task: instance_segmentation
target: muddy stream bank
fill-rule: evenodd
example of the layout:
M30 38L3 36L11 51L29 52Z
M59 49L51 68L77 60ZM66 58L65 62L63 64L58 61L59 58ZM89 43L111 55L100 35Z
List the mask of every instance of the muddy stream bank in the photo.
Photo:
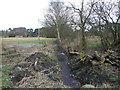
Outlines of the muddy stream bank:
M71 87L76 88L80 88L80 82L76 80L70 76L71 74L71 70L69 66L68 65L69 61L67 55L65 53L61 52L59 52L57 56L58 56L59 64L61 68L60 74L61 73L60 77L64 84Z
M33 52L30 52L30 48L27 48L28 51L29 49L29 53L22 54L22 53L15 57L6 57L6 60L10 67L10 71L6 74L9 76L10 76L12 81L16 88L17 87L27 88L30 87L36 87L47 88L54 87L61 88L68 87L77 88L81 88L84 86L82 85L90 84L95 86L96 87L113 87L112 84L115 87L119 87L118 82L117 84L118 78L118 71L116 66L111 66L113 65L107 64L107 65L103 63L103 64L95 66L92 65L91 60L94 61L96 61L92 58L90 59L89 57L85 59L83 58L86 58L82 56L87 56L86 54L76 55L72 55L64 50L58 45L51 46L43 48ZM21 57L20 61L19 59L18 61L18 57ZM110 57L107 57L107 61L109 58L112 59ZM93 86L91 87L91 86L88 88L94 88ZM113 78L115 75L115 80L113 81L114 78ZM21 47L19 51L22 51ZM22 55L24 56L22 59ZM32 50L34 49L32 48L31 48ZM15 52L14 52L15 54L17 53ZM14 60L15 60L17 61L15 62ZM14 62L14 64L12 64L13 62ZM9 64L8 62L9 59ZM106 85L108 86L103 86Z
M71 70L69 66L68 65L69 62L68 57L66 54L66 53L60 51L56 51L56 53L58 60L57 62L52 60L49 56L44 54L45 53L40 52L36 52L27 57L21 62L17 64L11 69L11 73L10 74L12 77L12 82L17 85L18 85L18 87L22 85L22 84L20 85L19 83L22 83L24 79L24 78L35 77L36 77L37 80L37 78L35 73L39 73L39 72L44 74L46 76L51 80L56 82L57 83L61 83L61 82L65 85L69 87L76 88L80 88L80 82L71 77ZM29 85L29 82L25 82L26 84L28 83ZM27 85L24 86L27 87ZM34 78L33 80L35 80Z

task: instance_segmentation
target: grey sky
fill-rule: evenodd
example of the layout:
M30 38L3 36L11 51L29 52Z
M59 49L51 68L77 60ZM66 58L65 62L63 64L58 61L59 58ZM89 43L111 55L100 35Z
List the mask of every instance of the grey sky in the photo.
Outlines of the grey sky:
M4 30L10 28L19 27L34 28L34 29L38 27L38 18L41 22L42 21L44 17L44 13L49 4L50 0L0 0L0 30ZM76 3L80 0L60 0L63 1L68 2L72 2ZM42 26L40 25L39 25L40 27Z
M46 7L48 6L49 0L0 0L0 30L9 28L12 27L10 28L17 27L21 27L19 26L29 28L34 28L38 27L38 19L42 20L44 16L43 13Z
M41 22L42 21L44 17L44 13L46 9L48 6L50 0L0 0L0 30L4 30L10 28L19 27L34 28L34 29L38 27L38 20L39 18ZM78 4L78 2L81 0L61 0L67 2L69 2L67 1L72 2ZM40 26L41 28L41 25Z

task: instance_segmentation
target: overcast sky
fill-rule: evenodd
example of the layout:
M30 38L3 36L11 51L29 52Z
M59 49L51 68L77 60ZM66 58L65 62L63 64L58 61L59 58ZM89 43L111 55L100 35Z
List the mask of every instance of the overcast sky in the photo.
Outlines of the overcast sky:
M38 20L39 18L41 22L42 21L44 17L44 13L49 4L50 0L0 0L0 30L4 30L10 28L19 27L34 28L34 29L38 27ZM42 26L40 25L39 25L40 27Z
M43 13L46 7L48 6L49 0L0 0L0 30L9 28L20 27L33 28L37 28L38 26L38 19L42 20L44 16L43 17Z
M44 17L44 13L49 4L50 0L0 0L0 30L4 30L10 28L21 27L32 28L34 29L38 27L38 20L39 18L41 22L42 21ZM61 1L65 1L68 2L66 1L77 3L81 0L63 0ZM41 28L41 25L40 26Z

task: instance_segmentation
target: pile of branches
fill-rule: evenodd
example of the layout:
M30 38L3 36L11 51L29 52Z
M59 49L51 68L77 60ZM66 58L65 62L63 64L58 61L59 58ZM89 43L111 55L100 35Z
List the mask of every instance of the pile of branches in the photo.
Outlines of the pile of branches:
M58 81L59 81L59 78L54 75L55 72L55 74L57 73L59 68L58 69L58 64L55 63L54 60L52 60L49 56L44 54L45 53L39 52L35 52L37 53L32 54L26 58L25 59L25 60L21 62L14 66L13 67L11 70L12 80L14 84L15 82L15 84L21 81L24 77L35 76L36 74L36 72L40 72L46 74L46 76L48 76L51 80Z
M94 53L87 54L83 52L72 51L68 52L69 54L69 62L68 64L71 69L71 76L74 78L79 80L82 86L83 85L88 84L88 83L99 87L103 85L105 83L109 83L110 86L119 87L118 80L119 75L118 75L120 64L120 52L119 52L120 50L107 50L106 52L102 53L97 51L93 52Z
M119 68L120 66L120 51L119 53L120 50L113 50L115 51L111 50L107 50L105 53L101 53L101 54L96 51L95 52L94 54L90 55L79 52L75 52L73 51L69 52L69 55L77 55L81 56L77 59L80 59L81 62L85 63L89 62L90 63L94 66L99 65L106 63L111 64L113 66L115 66Z

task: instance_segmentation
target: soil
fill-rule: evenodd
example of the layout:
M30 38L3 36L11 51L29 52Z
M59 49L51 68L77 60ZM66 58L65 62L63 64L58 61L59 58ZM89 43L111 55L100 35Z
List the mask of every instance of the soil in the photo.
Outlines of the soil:
M80 81L81 85L90 84L96 86L94 87L107 88L120 88L119 81L119 68L120 67L116 66L109 64L106 62L102 64L93 66L92 63L88 61L81 61L80 56L81 55L69 55L69 67L71 68L72 74L73 77ZM87 52L86 55L93 55L93 53L91 53ZM116 55L120 54L118 52L115 54L114 52L114 55ZM102 52L101 54L103 54ZM94 61L93 59L92 61Z
M58 61L51 58L50 57L55 55L55 52L53 48L55 46L53 45L50 46L41 48L37 47L31 47L27 48L23 47L13 47L12 50L16 49L15 52L13 52L11 53L16 55L11 57L11 54L6 54L9 52L4 52L2 60L3 67L6 66L8 66L10 68L10 72L6 73L6 75L10 75L11 77L11 82L12 82L14 86L10 86L10 87L15 88L69 88L69 86L64 85L62 81L60 80L59 75L60 68L58 64ZM5 87L4 85L3 89ZM3 74L4 76L4 73Z
M79 83L77 82L80 82L80 86L88 84L93 85L96 87L103 88L120 88L119 83L118 84L119 80L118 78L119 76L119 69L118 67L107 64L104 64L96 66L91 65L91 63L89 62L81 62L80 60L80 56L78 55L68 55L68 60L66 63L66 57L58 55L58 61L57 59L53 60L54 59L50 57L53 56L57 56L55 51L60 52L57 54L64 53L65 53L61 46L58 47L57 45L48 45L50 46L39 48L41 47L27 47L29 48L23 47L16 47L8 48L7 51L4 51L2 61L3 66L7 66L10 68L10 72L4 74L12 76L11 77L11 80L14 85L9 87L16 88L60 88L69 88L73 87ZM61 67L65 67L65 70L61 69ZM67 82L72 82L70 81L74 81L74 83L69 83ZM90 54L92 53L87 52L86 54ZM69 78L67 79L66 80L66 75Z
M68 59L65 53L61 52L63 53L58 53L58 57L60 68L61 66L60 77L64 84L65 85L75 88L80 88L81 87L80 82L76 80L70 76L71 74L71 70L69 66L68 65Z

